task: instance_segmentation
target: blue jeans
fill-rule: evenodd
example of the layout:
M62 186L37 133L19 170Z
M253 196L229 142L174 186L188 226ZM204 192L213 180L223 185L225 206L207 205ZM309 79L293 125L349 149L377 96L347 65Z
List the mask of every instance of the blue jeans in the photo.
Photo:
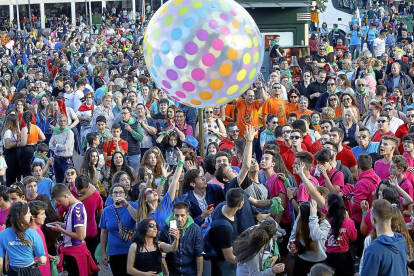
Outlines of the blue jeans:
M360 57L359 56L359 46L361 45L350 45L350 50L352 57L353 60L355 58L354 53L356 50L356 58Z
M224 276L236 276L236 274L237 266L230 263L226 261L221 260L217 260L217 266L219 267L221 271L221 275Z
M367 46L370 52L373 54L373 42L375 41L368 41L367 44Z
M127 164L135 170L135 172L137 172L140 164L140 160L141 156L140 154L138 155L126 155L125 158L127 162Z
M64 176L67 169L74 166L73 162L72 157L64 157L54 156L54 171L55 175L56 183L64 183Z

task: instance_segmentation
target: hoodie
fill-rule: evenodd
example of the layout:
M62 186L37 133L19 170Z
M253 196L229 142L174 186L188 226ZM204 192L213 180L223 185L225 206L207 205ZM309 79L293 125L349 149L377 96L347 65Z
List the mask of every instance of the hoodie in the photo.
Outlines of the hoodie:
M376 189L381 179L375 172L372 168L368 170L363 172L359 176L358 181L355 186L355 189L353 193L353 218L355 222L360 224L362 220L362 210L360 204L363 200L367 200L371 207L373 201Z
M407 275L407 260L408 248L402 235L398 233L394 233L393 236L383 235L376 238L365 250L363 255L364 261L359 275L368 276L388 276L392 275L405 276Z
M229 140L225 137L224 137L219 144L219 149L220 151L224 149L228 149L232 150L234 147L234 141L231 141Z

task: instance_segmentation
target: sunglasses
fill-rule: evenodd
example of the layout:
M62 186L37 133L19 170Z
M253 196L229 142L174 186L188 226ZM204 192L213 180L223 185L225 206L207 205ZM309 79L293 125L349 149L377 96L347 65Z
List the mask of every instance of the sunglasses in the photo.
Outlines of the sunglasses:
M232 130L228 132L235 134L233 133L239 133L240 131L238 128L237 130Z
M276 87L277 86L271 88L274 89L281 89L281 87L280 86Z
M387 112L392 110L392 108L384 108L383 111Z
M414 116L414 114L406 114L406 117L409 118L413 118Z
M351 98L345 98L342 100L343 102L347 101L351 101Z
M367 138L367 135L362 134L357 136L359 137L357 138L362 138L363 139Z
M290 136L290 139L293 140L298 140L302 137L298 136Z
M295 99L299 97L297 96L291 96L290 98L291 98Z
M278 124L278 121L273 121L270 123L274 124Z
M337 101L337 99L336 98L333 98L329 99L329 101Z
M361 87L365 86L365 84L358 84L357 86Z
M389 122L387 120L377 120L378 123L382 123Z
M145 194L145 198L148 194L155 194L156 192L156 190L154 189L150 189L152 190L148 190Z
M75 175L76 172L74 171L67 171L66 174L66 175L70 176L68 175Z
M334 86L336 84L332 83L328 83L327 86Z
M205 111L205 114L213 114L213 111Z
M304 77L310 77L310 75L304 75Z
M148 228L157 228L158 230L158 228L157 224L153 223L149 223L148 226Z

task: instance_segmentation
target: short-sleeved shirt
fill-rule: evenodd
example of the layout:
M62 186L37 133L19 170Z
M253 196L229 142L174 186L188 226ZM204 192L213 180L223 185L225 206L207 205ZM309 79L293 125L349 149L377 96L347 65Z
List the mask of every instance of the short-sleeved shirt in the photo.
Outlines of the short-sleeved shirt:
M89 219L88 219L87 223L86 232L86 238L91 238L95 237L98 233L96 219L96 211L99 211L103 209L103 201L98 191L95 191L93 194L82 201L83 204Z
M286 105L285 101L281 98L276 99L272 97L269 97L264 103L262 109L262 113L263 115L267 115L272 114L277 116L278 117L279 125L284 125L285 123L285 113Z
M70 206L65 219L65 230L75 233L76 232L76 228L79 227L83 226L84 228L84 234L86 237L87 225L87 214L84 205L80 202L76 202ZM72 238L66 235L63 235L63 239L62 246L66 247L71 246L77 246L84 243L80 241Z
M51 198L51 191L54 185L53 181L50 179L45 177L40 181L37 183L38 189L37 188L38 193L43 194L49 195L48 196L50 200Z
M107 156L111 156L115 153L116 149L116 146L114 141L112 140L107 142L106 141L103 145L102 150L103 153L107 153ZM121 138L118 142L119 147L121 147L124 151L126 154L128 151L128 142L122 139ZM107 166L110 166L111 164L111 160L110 160L106 162Z
M337 155L336 159L341 162L341 164L349 168L349 169L357 165L357 162L355 157L352 151L351 150L344 147Z
M37 232L33 229L29 228L24 232L24 237L33 245L23 245L21 241L18 237L11 226L10 228L5 229L0 232L0 257L4 258L7 250L10 262L10 266L17 267L27 266L34 262L34 258L35 256L39 258L45 255L45 252L41 238Z
M343 172L338 171L334 168L333 167L331 171L327 173L328 177L330 180L332 184L332 185L341 187L342 189L344 186L344 177L342 173ZM321 175L319 177L315 177L317 180L319 184L319 186L325 187L325 180L321 173ZM312 176L316 176L314 175L315 171L315 168L310 171Z
M154 213L151 214L147 217L155 220L159 227L159 229L162 229L166 224L165 220L171 215L172 211L173 204L170 197L168 191L164 196L160 204L158 204L157 208Z
M118 232L119 228L117 220L115 215L114 206L112 205L105 208L102 213L99 225L99 228L108 230L108 243L109 247L108 254L110 256L119 255L123 255L128 254L128 251L131 244L131 241L126 242L119 238ZM118 215L123 226L129 229L134 230L136 229L136 222L131 216L126 206L122 206L124 207L117 208ZM134 209L138 209L138 204L134 202L128 202Z
M7 209L3 211L0 208L0 226L5 224L6 222L7 217L10 209L11 208L11 204L8 209L7 207Z
M259 120L259 113L260 105L258 100L255 100L252 104L248 105L246 104L244 100L239 98L236 103L237 113L237 120L236 122L238 127L240 131L239 133L239 137L243 138L244 137L244 133L247 125L258 126Z
M235 240L237 239L238 235L237 221L237 217L235 215L233 221L224 216L222 212L223 205L217 207L217 211L214 212L214 216L212 217L212 221L220 219L226 220L231 224L233 229L227 226L215 226L209 230L209 236L211 243L213 247L217 253L219 259L224 260L224 256L222 250L223 249L231 248Z
M280 194L285 194L287 200L287 193L287 192L283 182L279 179L278 180L277 174L274 174L274 175L266 180L266 184L269 188L270 192L270 196L271 198L276 197ZM282 206L286 208L284 208L283 215L281 221L281 223L285 223L286 224L291 222L290 219L290 215L289 206ZM288 200L285 201L289 204Z
M377 175L382 179L388 179L390 175L389 169L390 167L391 162L388 163L384 163L383 159L379 159L381 160L376 161L374 165L374 170Z
M311 201L312 198L305 186L302 181L302 183L300 183L297 194L297 201L300 202ZM316 187L319 185L318 181L315 177L311 176L310 175L309 179L313 186L314 185Z

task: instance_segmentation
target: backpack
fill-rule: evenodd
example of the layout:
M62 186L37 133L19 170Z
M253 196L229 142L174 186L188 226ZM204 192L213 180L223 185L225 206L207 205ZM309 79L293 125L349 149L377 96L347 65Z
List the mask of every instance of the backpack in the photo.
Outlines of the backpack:
M350 218L352 218L353 214L352 209L352 201L351 203L352 194L355 189L354 185L345 182L344 187L342 187L340 191L343 195L342 197L343 199L346 210L347 211ZM330 179L330 180L333 186L333 180L334 176L340 171L337 170L332 176Z
M202 239L204 244L204 258L208 260L209 260L214 257L218 257L218 254L213 247L210 240L209 235L209 231L213 228L217 226L226 226L231 228L231 231L233 231L233 228L230 222L224 219L218 219L213 221L212 216L213 218L213 215L220 205L218 205L211 215L208 217L202 225L201 228Z

